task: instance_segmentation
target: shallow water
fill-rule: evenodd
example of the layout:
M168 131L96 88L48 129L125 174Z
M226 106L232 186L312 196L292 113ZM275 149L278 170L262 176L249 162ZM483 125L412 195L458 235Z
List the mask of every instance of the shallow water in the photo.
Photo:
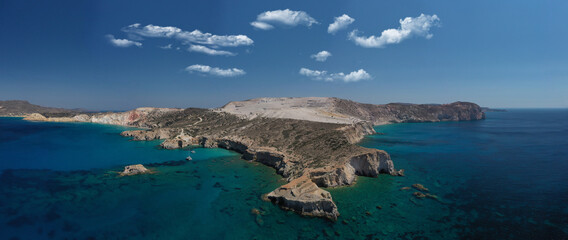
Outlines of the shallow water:
M376 239L568 239L568 177L565 173L568 169L568 127L564 121L568 115L567 110L512 110L504 113L488 113L488 119L483 121L386 125L377 127L378 131L386 134L367 137L360 145L387 150L395 162L395 166L406 170L406 177L381 176L374 178L359 177L355 186L329 189L342 214L337 222L299 216L262 201L259 197L284 183L272 168L242 160L238 154L220 149L197 149L191 162L184 161L189 150L162 150L157 148L158 141L148 142L129 141L117 134L127 128L92 124L58 123L32 123L13 118L0 118L0 180L0 234L1 238L38 239L173 239ZM143 163L157 174L125 177L118 177L116 173L126 164ZM418 199L412 195L416 190L400 190L415 183L421 183L439 198ZM251 214L253 208L260 209L262 216Z

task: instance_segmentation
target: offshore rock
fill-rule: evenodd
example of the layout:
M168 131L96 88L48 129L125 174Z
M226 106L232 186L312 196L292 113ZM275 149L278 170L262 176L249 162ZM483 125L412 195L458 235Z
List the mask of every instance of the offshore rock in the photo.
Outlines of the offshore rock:
M336 221L339 215L336 204L333 201L330 193L320 188L306 176L304 176L294 180L289 183L278 188L267 195L267 198L284 209L293 211L306 216L324 217L334 221Z
M125 166L124 171L119 174L122 176L127 176L141 174L149 173L150 171L141 164L137 164L133 165Z

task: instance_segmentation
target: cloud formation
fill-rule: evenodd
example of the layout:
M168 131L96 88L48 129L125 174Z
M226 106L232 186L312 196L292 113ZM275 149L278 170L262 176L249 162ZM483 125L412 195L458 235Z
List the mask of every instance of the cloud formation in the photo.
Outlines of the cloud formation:
M251 45L255 42L246 35L216 35L209 33L204 33L199 30L185 31L179 28L170 26L163 27L150 24L143 27L138 22L122 29L125 33L133 34L144 37L163 38L172 38L180 41L185 44L193 43L206 45L226 47L234 47Z
M274 26L267 23L255 21L253 22L250 23L250 24L257 29L265 30L269 30L274 28Z
M318 22L308 14L303 11L294 11L289 9L280 10L268 11L262 13L258 15L256 21L249 23L257 29L267 30L273 29L275 24L288 26L293 27L300 25L308 26L309 27L314 24L318 24Z
M205 46L199 45L191 45L188 49L188 51L192 52L196 52L203 53L208 55L217 56L234 56L238 54L232 52L221 50L217 50L209 48Z
M215 67L212 67L205 65L204 65L197 64L186 67L185 70L191 73L200 73L214 76L223 77L233 77L240 76L246 74L244 70L236 68L223 69Z
M106 35L106 36L109 40L109 41L113 46L120 47L127 47L134 46L141 47L142 45L142 43L126 39L117 39L112 35Z
M162 49L172 49L173 45L172 47L172 44L167 44L169 45L161 46L159 47Z
M313 70L305 68L301 68L299 72L300 74L308 77L313 80L324 81L332 82L332 81L355 82L362 80L367 80L371 79L371 75L366 72L365 70L361 69L352 72L348 74L344 74L343 72L337 73L331 73L331 74L326 71Z
M328 28L328 33L333 34L334 34L338 31L347 28L348 25L352 24L355 20L346 14L341 15L343 16L336 17L334 18L334 22L329 25Z
M413 36L419 36L428 39L432 38L434 36L429 32L431 27L439 26L439 22L440 20L437 15L428 15L422 14L416 18L408 17L399 20L401 26L397 29L388 29L383 31L380 36L359 36L358 30L352 31L349 35L349 39L356 43L357 45L368 48L380 48L390 44L397 44L404 40Z
M317 61L322 62L326 61L328 57L332 56L333 55L329 52L324 50L316 54L311 55L311 58L313 58Z

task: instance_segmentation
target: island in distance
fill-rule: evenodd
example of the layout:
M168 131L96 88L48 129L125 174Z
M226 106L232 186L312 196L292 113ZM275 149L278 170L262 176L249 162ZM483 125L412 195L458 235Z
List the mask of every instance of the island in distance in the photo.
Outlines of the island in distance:
M322 217L334 220L339 216L339 211L330 194L320 187L335 187L355 184L356 176L375 177L379 174L404 175L402 170L396 170L393 162L387 152L381 150L362 147L356 144L366 135L377 134L372 126L391 123L458 121L480 120L486 118L483 109L476 104L467 102L456 102L449 104L408 104L394 103L382 105L366 104L338 98L309 97L305 98L261 98L244 101L231 102L220 108L212 109L189 108L185 109L169 108L139 108L124 112L88 112L42 107L23 101L0 101L0 116L22 116L31 121L87 122L147 128L147 130L138 130L126 131L121 134L136 140L163 140L161 147L168 149L182 148L193 145L211 148L224 148L240 153L245 160L256 161L274 168L289 182L262 197L270 201L284 209L293 211L303 215Z

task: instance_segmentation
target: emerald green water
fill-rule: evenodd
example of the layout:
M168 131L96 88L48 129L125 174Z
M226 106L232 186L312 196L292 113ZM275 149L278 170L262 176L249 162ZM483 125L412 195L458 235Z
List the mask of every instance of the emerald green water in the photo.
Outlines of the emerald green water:
M220 149L196 149L192 161L184 161L190 150L162 150L156 147L159 142L135 142L117 135L126 128L92 124L31 123L12 118L0 118L0 237L6 239L293 239L568 239L568 183L567 139L568 127L564 122L568 111L530 112L535 110L520 110L504 113L489 113L486 121L449 123L401 124L381 126L375 129L386 134L367 137L360 145L388 150L397 168L407 169L405 178L382 175L377 178L359 177L355 186L329 189L342 215L337 222L300 216L280 209L272 204L261 200L261 196L286 182L271 168L240 159L238 154ZM156 172L156 174L120 177L116 174L125 164L142 163ZM421 183L439 198L418 199L412 195L416 190L400 190L415 183ZM260 216L250 213L253 208L261 210Z

